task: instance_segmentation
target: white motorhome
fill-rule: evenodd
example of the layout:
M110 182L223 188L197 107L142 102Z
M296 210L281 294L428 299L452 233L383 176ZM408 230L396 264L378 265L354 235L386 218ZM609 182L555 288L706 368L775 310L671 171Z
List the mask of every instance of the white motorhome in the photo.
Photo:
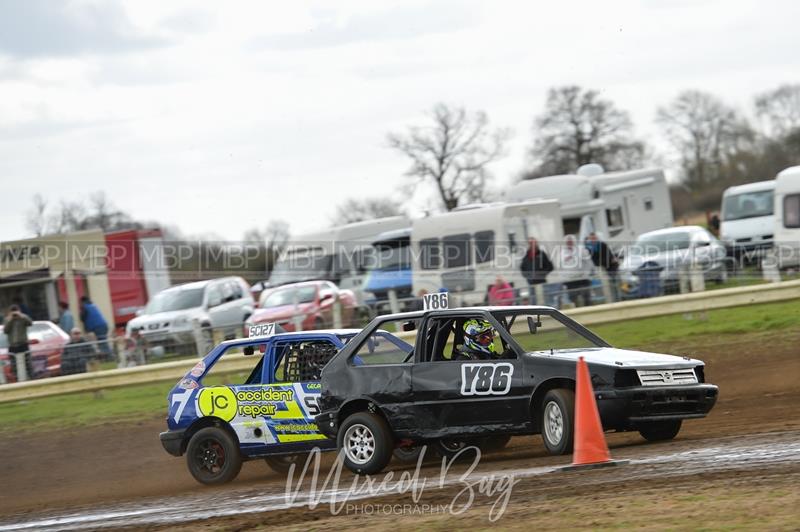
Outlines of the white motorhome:
M774 235L775 253L780 268L795 267L800 266L800 166L794 166L781 171L776 178L774 195L775 213Z
M613 248L617 250L634 241L641 234L649 231L671 227L673 223L671 200L664 173L661 169L650 169L605 173L599 165L586 165L578 170L578 174L552 176L522 181L511 188L506 195L508 201L520 201L538 198L556 200L560 203L564 234L575 234L582 242L590 232L595 232Z
M270 287L308 280L330 280L343 289L353 290L360 302L364 302L361 286L369 265L372 252L372 244L377 236L388 231L407 228L411 222L404 216L397 216L359 222L335 227L322 231L293 236L273 267L268 283Z
M454 294L456 301L461 304L480 304L484 299L488 288L500 274L526 297L528 288L520 270L520 264L526 251L528 238L536 238L541 248L552 256L554 248L563 242L559 203L552 200L535 200L509 204L503 203L465 206L449 212L413 220L411 240L412 250L412 277L414 294L418 294L423 290L432 293L445 289Z
M775 222L774 209L774 202L775 180L770 180L729 187L723 192L720 221L720 239L728 249L729 254L738 257L745 253L767 250L772 247Z

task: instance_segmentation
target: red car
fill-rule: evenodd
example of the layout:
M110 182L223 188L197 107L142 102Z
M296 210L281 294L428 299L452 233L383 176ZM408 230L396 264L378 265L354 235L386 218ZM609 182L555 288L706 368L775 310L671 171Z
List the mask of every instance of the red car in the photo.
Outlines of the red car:
M64 348L70 341L69 335L52 322L48 321L34 321L32 326L28 328L29 345L31 350L32 360L31 366L33 379L61 375L61 358ZM11 365L16 363L14 357L8 354L8 340L0 325L0 362L3 364L7 382L16 382Z
M333 326L333 305L338 296L342 311L342 323L345 327L353 325L358 307L354 293L349 290L340 289L328 281L309 281L286 285L262 292L259 302L259 306L250 317L246 326L262 323L277 323L287 331L295 331L295 317L300 316L303 330L316 330Z

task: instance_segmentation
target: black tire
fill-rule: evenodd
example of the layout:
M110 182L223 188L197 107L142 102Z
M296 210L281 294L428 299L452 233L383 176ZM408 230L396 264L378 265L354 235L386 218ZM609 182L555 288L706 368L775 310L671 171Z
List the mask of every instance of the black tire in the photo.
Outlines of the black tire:
M426 444L413 444L415 445L400 446L396 447L393 452L394 458L403 463L417 463L424 447L425 451L425 460L431 457L433 450Z
M264 458L267 465L274 471L278 473L284 474L288 473L292 464L295 464L296 468L301 468L308 454L290 454L288 455L283 455L269 456Z
M394 448L394 439L390 429L385 420L381 416L368 412L358 412L345 419L339 430L337 438L337 447L342 456L344 465L355 474L375 474L384 469L391 459Z
M545 447L550 455L562 455L572 452L574 433L574 407L575 399L574 392L569 389L554 389L547 392L542 401L539 412L540 430Z
M505 434L507 435L488 436L490 437L483 438L479 444L480 449L484 452L489 452L498 451L506 447L511 439L511 435Z
M469 439L444 438L436 441L436 450L441 456L449 458L459 455L459 458L473 457L473 452L467 451L462 452L463 449L470 447L475 447L482 449L480 445L480 441Z
M638 429L642 437L651 442L673 440L681 430L682 420L668 420L648 423L639 426Z
M195 479L202 484L213 485L226 483L234 479L241 469L242 461L238 446L233 437L226 430L216 427L208 427L200 430L193 435L189 442L186 452L187 464L190 472Z

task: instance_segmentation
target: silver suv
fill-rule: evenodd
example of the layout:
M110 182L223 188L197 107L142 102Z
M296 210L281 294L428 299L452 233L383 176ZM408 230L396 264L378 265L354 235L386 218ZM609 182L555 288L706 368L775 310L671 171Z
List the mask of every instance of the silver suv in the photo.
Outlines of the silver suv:
M154 296L139 315L126 325L126 337L130 337L133 330L138 329L146 341L148 347L161 346L168 350L174 349L180 352L193 350L196 342L194 331L194 321L198 322L204 335L209 341L213 330L222 329L226 337L232 337L236 332L241 330L244 323L252 314L255 304L248 285L241 277L227 277L217 279L188 283L163 290Z

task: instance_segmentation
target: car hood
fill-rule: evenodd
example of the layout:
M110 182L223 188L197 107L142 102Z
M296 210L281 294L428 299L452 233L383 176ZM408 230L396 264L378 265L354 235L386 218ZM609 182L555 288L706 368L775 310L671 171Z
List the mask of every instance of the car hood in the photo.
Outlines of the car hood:
M254 322L272 321L292 318L295 314L295 306L291 304L274 307L256 309L253 313L251 319ZM306 314L315 308L315 303L311 302L297 305L297 313L302 314Z
M688 262L691 256L691 250L685 249L672 251L646 254L632 254L625 257L620 265L620 271L632 272L636 270L645 263L652 262L665 269L672 268Z
M700 360L671 355L620 349L610 347L554 350L552 356L549 351L529 353L534 356L546 356L557 359L575 361L581 356L590 364L624 368L666 368L693 367L704 364Z
M134 318L128 322L128 326L129 330L135 327L146 327L151 324L159 324L163 327L163 324L168 322L170 323L179 318L185 318L190 320L198 316L202 313L200 308L195 309L187 309L175 311L171 311L152 314L141 315Z

